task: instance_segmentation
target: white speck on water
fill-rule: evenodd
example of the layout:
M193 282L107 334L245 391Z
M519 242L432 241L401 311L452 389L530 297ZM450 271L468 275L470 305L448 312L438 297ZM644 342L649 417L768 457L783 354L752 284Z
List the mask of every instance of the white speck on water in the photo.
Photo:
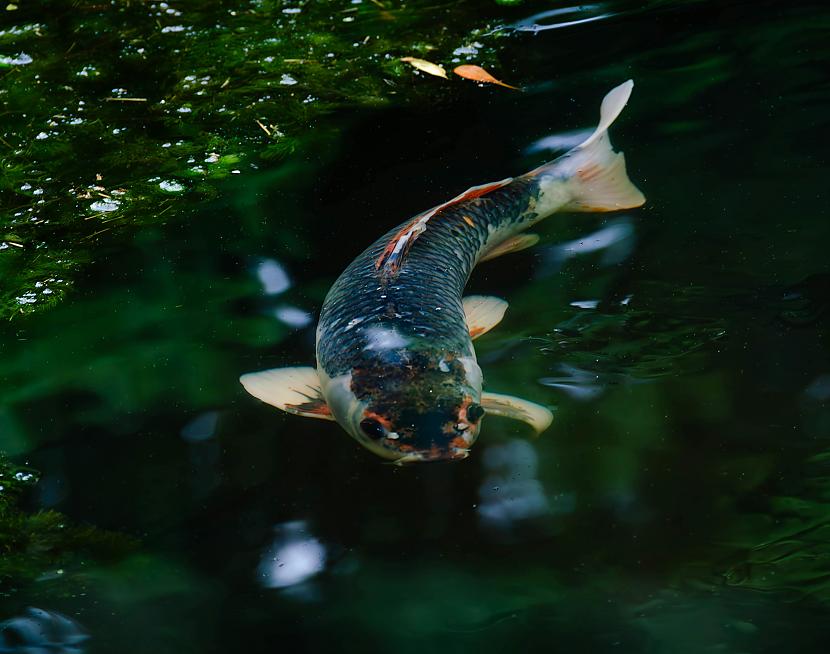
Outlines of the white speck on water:
M280 80L280 84L289 86L294 85L298 83L296 79L287 74L283 74Z
M35 138L37 140L44 140L48 138L49 134L45 132L42 131L36 135Z
M178 114L179 113L188 113L193 112L191 108L186 106L182 106L177 109Z
M596 300L585 300L583 301L575 301L570 303L570 306L586 309L596 309L600 301Z
M168 148L172 146L173 145L169 142L162 144L161 148Z
M240 174L241 172L242 171L238 169L234 169L230 171L233 174Z
M479 42L474 42L468 45L459 47L454 50L453 54L457 56L473 56L478 55L480 48L484 46Z
M219 154L214 152L215 153L211 153L203 160L207 163L214 163L218 162L220 158Z
M120 202L116 200L98 200L90 204L90 209L96 212L109 212L116 211L120 206Z
M294 7L292 8L286 8L282 10L282 13L290 15L297 14L301 13L302 9L300 8Z
M161 29L161 33L176 33L185 31L188 28L182 25L174 25L170 26L167 26Z
M32 304L37 302L37 295L33 292L30 291L16 298L17 302L22 305L28 304Z
M356 19L352 16L347 16L342 19L342 22L352 22Z
M29 183L25 183L21 185L20 190L25 191L31 189L32 187Z
M177 181L171 180L164 180L159 183L159 187L164 191L172 193L177 193L181 192L185 190L185 186Z
M27 54L23 53L19 53L18 55L12 57L8 56L0 56L0 65L26 65L32 63L33 60L32 57Z
M89 65L85 65L81 70L76 73L77 76L84 77L88 77L100 75L98 70L95 66Z
M33 195L41 195L44 193L44 189L40 188L36 188L38 189L34 189L32 192Z

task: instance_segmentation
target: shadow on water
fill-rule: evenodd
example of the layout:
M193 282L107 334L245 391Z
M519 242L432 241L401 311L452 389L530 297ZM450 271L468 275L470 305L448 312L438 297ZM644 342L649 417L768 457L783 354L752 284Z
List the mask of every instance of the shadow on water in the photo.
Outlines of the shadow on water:
M334 52L338 63L323 77L286 60L299 59L267 41L320 7L253 2L248 10L226 6L200 12L162 2L151 7L153 57L174 53L180 69L143 67L144 22L127 35L106 30L138 8L96 13L93 27L131 53L132 69L147 74L136 90L192 110L162 114L143 132L141 118L115 124L128 103L101 103L99 118L123 158L90 157L67 133L73 116L94 123L75 102L94 88L118 98L125 83L79 43L73 73L96 64L99 83L82 76L47 109L57 126L19 120L38 147L3 160L17 166L76 148L76 169L27 175L21 203L0 226L0 268L9 298L42 293L41 272L68 280L59 297L0 325L0 600L0 652L11 651L172 652L272 651L277 645L304 651L427 651L734 652L826 652L828 625L830 371L825 160L830 89L821 65L829 16L822 3L608 2L577 7L563 3L464 3L406 8L384 1L336 4L338 26L289 40L295 51ZM313 362L316 316L330 283L362 248L390 226L471 186L532 168L575 143L594 122L597 102L612 85L632 76L635 95L612 136L650 202L624 215L566 215L544 222L536 249L484 264L474 273L469 292L501 295L511 303L503 324L476 343L489 390L524 395L556 409L553 427L538 440L508 421L489 418L471 458L461 463L398 469L382 465L331 424L283 415L248 398L236 381L242 371ZM74 39L44 19L7 13L0 37L2 71L36 66L47 53L69 51ZM523 85L524 93L424 77L385 59L385 53L486 63L498 77ZM267 88L278 90L285 74L303 85L288 114L263 127L283 131L291 144L265 137L249 104ZM221 118L218 101L225 57L234 60L244 92L223 101L236 118ZM161 27L183 25L181 53L159 44ZM301 108L309 93L325 102L320 111ZM13 215L38 210L46 225ZM16 242L44 254L25 260ZM253 54L228 50L238 37ZM433 44L427 27L447 23Z

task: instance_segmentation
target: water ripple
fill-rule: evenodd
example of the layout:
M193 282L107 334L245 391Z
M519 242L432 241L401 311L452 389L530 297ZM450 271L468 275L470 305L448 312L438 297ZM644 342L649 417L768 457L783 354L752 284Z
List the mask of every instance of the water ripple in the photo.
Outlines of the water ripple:
M602 20L616 15L616 13L605 11L602 3L559 8L538 13L515 23L511 26L514 30L534 33L573 26ZM570 18L563 21L557 19L564 16Z

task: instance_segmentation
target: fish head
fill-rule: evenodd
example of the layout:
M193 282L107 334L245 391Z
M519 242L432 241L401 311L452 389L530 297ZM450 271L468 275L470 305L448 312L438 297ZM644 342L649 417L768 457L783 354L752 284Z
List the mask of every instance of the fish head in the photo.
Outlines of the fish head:
M362 445L373 452L400 465L419 462L463 459L469 455L469 450L478 437L484 410L480 404L482 376L474 356L462 356L451 353L420 353L408 351L396 361L385 357L368 357L348 374L324 384L327 401L337 421Z

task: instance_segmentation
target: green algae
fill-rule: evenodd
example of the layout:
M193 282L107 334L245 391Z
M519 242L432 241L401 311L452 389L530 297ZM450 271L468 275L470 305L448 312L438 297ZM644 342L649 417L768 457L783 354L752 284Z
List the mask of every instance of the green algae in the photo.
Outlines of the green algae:
M70 587L77 587L77 574L82 574L85 559L101 561L114 561L127 554L134 546L134 542L128 537L89 526L74 525L57 511L42 510L32 513L21 508L22 496L38 483L39 476L36 470L12 464L0 453L0 592L6 593L35 581L69 581Z
M96 258L100 249L129 237L146 225L187 219L187 209L216 195L220 180L254 171L260 162L282 161L302 154L311 139L334 149L339 130L326 117L408 101L435 102L452 92L452 83L427 79L399 61L400 56L415 55L450 62L495 63L496 22L465 3L342 2L325 3L256 1L242 4L222 2L199 7L162 3L51 2L34 7L27 3L3 16L7 24L0 31L0 113L3 117L0 144L0 319L51 308L69 293L79 274Z

